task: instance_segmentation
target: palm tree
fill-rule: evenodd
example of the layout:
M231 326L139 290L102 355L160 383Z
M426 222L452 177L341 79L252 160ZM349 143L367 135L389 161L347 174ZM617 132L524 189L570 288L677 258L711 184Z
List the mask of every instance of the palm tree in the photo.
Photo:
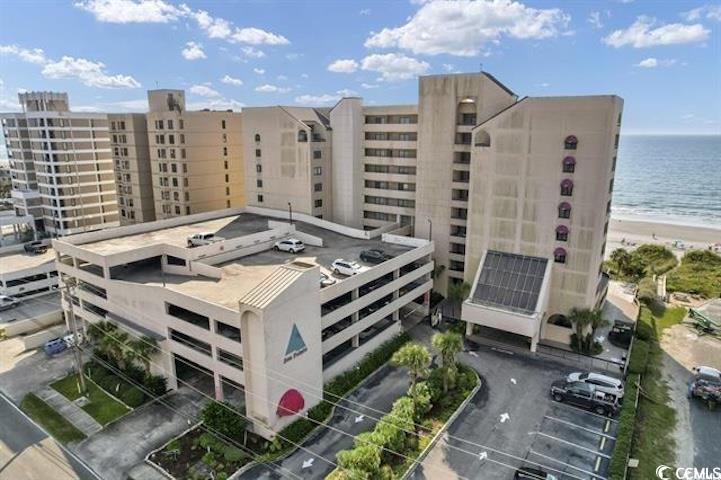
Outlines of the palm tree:
M144 336L138 339L130 341L129 346L134 360L136 359L142 363L146 377L150 377L150 363L151 365L150 357L157 352L158 346L156 339L148 336Z
M129 337L127 333L114 331L112 332L107 332L102 338L100 342L101 350L115 362L122 369L125 365L125 358L126 346Z
M449 282L447 289L447 300L451 303L454 319L459 319L460 315L458 311L463 301L470 295L471 287L467 282Z
M428 375L431 362L431 356L426 347L416 343L408 343L393 354L391 361L394 365L408 368L410 380L410 388L413 388L417 380Z
M443 390L445 394L448 390L449 384L454 384L457 371L455 355L463 349L463 339L461 335L457 333L449 331L444 333L437 333L432 336L432 345L440 352L442 361L442 367L446 373L443 378Z
M579 351L582 353L590 353L592 343L597 329L604 325L607 321L603 318L601 310L580 309L574 308L569 312L568 319L574 327L575 333L574 333ZM590 326L591 331L586 333Z

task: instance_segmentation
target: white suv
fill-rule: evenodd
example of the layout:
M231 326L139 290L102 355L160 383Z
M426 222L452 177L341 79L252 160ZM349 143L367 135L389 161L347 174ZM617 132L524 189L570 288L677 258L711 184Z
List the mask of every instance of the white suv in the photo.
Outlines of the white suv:
M187 247L193 247L210 245L217 242L223 241L224 239L215 235L214 233L206 232L201 233L197 233L187 237Z
M275 243L274 250L279 251L283 251L293 253L297 253L303 251L305 247L302 241L295 239L291 238L291 239L282 240Z
M624 397L624 385L622 381L616 378L606 375L589 372L573 372L568 375L566 381L571 383L578 382L594 385L596 390L620 399Z
M341 259L336 259L331 266L331 270L336 274L340 274L350 276L360 273L361 268L359 264L353 261L348 261Z
M8 310L17 306L21 302L12 296L0 295L0 311Z

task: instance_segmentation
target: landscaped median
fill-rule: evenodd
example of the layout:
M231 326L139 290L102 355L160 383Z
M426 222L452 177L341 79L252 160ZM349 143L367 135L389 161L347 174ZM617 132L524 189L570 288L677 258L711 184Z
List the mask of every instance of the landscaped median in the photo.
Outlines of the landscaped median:
M673 465L675 458L675 441L673 437L676 421L676 413L670 402L669 389L661 374L663 354L659 341L664 329L678 323L684 318L686 311L682 308L661 308L656 315L645 304L640 310L626 381L624 403L621 410L616 441L609 468L608 480L622 480L626 478L643 480L656 477L655 468L659 465ZM638 460L638 467L629 470L626 477L627 461L630 457Z
M422 345L410 343L398 350L392 359L393 363L407 368L410 376L410 387L407 394L394 401L391 411L380 419L373 429L355 436L354 448L338 452L336 458L337 468L325 478L332 480L368 479L401 479L415 463L446 422L474 390L479 380L473 370L455 362L455 355L463 346L462 335L452 332L434 334L432 345L441 352L442 367L430 370L431 357L427 349Z
M78 379L77 375L73 373L60 380L49 385L72 402L83 396L87 397L88 402L80 407L85 411L99 423L104 426L128 413L131 409L109 395L91 380L87 378L85 382L87 391L84 395L80 393L78 385Z
M23 412L39 424L58 441L64 444L81 441L86 438L85 435L64 418L45 402L32 393L28 393L23 399L20 406Z

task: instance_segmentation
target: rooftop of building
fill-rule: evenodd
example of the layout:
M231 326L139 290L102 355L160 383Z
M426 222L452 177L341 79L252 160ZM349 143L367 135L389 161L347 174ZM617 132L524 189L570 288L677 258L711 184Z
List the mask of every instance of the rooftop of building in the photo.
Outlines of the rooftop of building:
M331 273L331 264L337 259L356 261L364 271L375 266L360 260L359 255L363 250L380 249L390 258L415 249L411 244L405 245L383 241L380 235L375 238L356 238L331 229L334 224L324 223L329 229L300 220L293 222L297 232L321 239L323 246L313 246L306 244L304 252L293 254L272 249L272 241L268 242L268 248L256 253L216 263L212 262L212 257L195 260L191 264L203 263L217 269L220 279L207 275L190 276L163 272L157 261L135 263L113 268L112 277L124 281L167 288L177 292L228 308L237 309L239 300L284 265L294 269L304 269L318 265L321 271L341 283L347 277ZM244 212L222 217L165 228L161 228L138 234L120 236L90 243L83 243L80 247L96 254L107 255L126 252L153 244L166 244L187 249L186 238L193 233L209 232L228 240L235 239L270 230L269 221L284 222L283 218ZM284 238L295 237L292 233Z
M55 261L55 253L53 249L49 248L45 253L39 254L29 254L24 251L8 253L6 254L0 255L0 275L6 275L10 273L31 269Z

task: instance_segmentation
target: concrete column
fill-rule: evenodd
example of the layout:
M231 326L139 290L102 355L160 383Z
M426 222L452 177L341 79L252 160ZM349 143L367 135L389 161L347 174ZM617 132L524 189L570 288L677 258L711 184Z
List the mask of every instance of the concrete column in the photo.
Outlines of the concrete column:
M359 335L356 335L352 337L352 347L355 348L359 347Z
M167 365L166 370L168 372L166 376L167 380L167 386L169 390L177 390L178 386L176 367L175 363L174 358L171 352L168 352L168 355L162 355L162 357L166 358Z
M530 351L535 353L537 349L537 346L539 339L538 333L532 337L531 338L531 342Z
M472 334L473 332L473 324L470 322L466 322L466 336L468 336Z
M213 372L215 391L215 399L218 401L223 401L224 399L223 391L222 386L222 382L220 376L217 372Z

